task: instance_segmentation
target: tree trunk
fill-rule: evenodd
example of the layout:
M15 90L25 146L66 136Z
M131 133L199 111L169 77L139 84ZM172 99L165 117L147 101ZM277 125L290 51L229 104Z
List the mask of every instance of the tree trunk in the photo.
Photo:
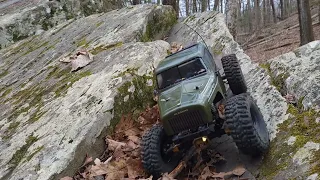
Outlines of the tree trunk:
M179 0L162 0L162 4L165 5L171 5L174 9L176 12L178 18L179 16Z
M207 0L207 5L209 12L210 10L210 0Z
M248 17L248 21L249 33L252 32L252 23L251 18L252 20L251 7L251 2L250 4L251 0L247 0L247 7Z
M266 10L265 7L265 0L261 0L262 2L262 11L260 12L261 18L261 22L260 23L263 28L264 25L266 20L265 17Z
M260 15L261 15L260 10L259 0L254 0L255 16L255 29L257 32L258 35L261 27L260 26L260 20L261 22L260 18L261 20Z
M221 13L223 13L223 0L221 0L220 7L221 5Z
M197 1L195 0L193 0L193 13L196 13L197 11Z
M139 0L132 0L132 4L135 5L139 4L140 3Z
M219 4L220 0L214 0L214 5L213 10L218 11L219 11Z
M283 0L280 0L280 20L283 20L284 18L284 5Z
M237 15L238 14L237 10L238 6L237 0L227 0L226 11L226 19L228 28L231 34L235 39L237 34L236 31Z
M271 8L272 8L273 18L274 23L276 23L277 22L276 13L276 12L274 4L274 0L270 0Z
M185 0L186 12L186 16L189 16L189 0Z
M298 0L298 12L299 16L300 32L300 44L301 46L306 44L314 40L313 32L312 27L311 12L310 14L309 0Z
M160 0L157 0L157 4L160 5Z
M319 1L318 10L318 19L320 25L320 3Z
M175 3L175 8L177 16L178 18L179 16L180 8L179 1L180 0L173 0Z
M201 12L205 12L206 10L207 3L206 0L201 0Z

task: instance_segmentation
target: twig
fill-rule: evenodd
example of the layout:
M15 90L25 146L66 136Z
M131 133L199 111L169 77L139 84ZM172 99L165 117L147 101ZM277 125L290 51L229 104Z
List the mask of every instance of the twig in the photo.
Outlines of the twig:
M169 176L174 178L175 177L186 167L187 163L193 156L196 152L196 147L194 146L192 146L188 151L186 155L183 159L174 170L170 172Z

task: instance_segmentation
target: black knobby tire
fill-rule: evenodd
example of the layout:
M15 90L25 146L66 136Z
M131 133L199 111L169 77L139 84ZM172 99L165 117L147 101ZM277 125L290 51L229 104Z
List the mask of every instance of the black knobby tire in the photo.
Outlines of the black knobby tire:
M250 95L246 93L244 93L232 97L228 99L225 107L226 125L229 131L231 136L236 144L239 150L246 154L254 156L259 156L267 150L269 146L269 134L267 129L266 124L260 111L258 107Z
M157 124L152 127L142 138L141 144L142 152L141 150L142 158L142 162L143 166L147 173L151 174L156 179L158 179L161 175L161 174L166 172L170 173L178 164L180 159L176 159L170 162L166 162L163 157L164 156L162 152L163 151L163 147L162 147L165 142L167 137L165 133L162 125Z
M221 60L225 75L226 78L228 82L230 88L233 94L236 95L247 92L247 87L242 71L236 56L235 54L231 54L231 55L224 56Z

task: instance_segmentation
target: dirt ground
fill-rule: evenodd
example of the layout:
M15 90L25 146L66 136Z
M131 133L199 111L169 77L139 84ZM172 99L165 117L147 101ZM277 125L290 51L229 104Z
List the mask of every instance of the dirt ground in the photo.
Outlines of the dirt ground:
M288 18L270 27L263 29L262 32L264 34L268 34L262 39L256 40L252 42L248 43L243 48L246 54L250 56L252 61L262 63L270 59L293 50L300 46L300 32L298 24L299 23L298 18L298 14L294 13ZM320 24L318 21L318 16L313 15L313 28L314 36L315 40L320 40ZM316 9L313 9L313 14L316 14Z

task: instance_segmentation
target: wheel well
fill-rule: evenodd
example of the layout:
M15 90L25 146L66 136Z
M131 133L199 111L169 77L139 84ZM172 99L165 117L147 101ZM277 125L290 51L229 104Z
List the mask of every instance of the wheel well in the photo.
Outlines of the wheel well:
M223 99L223 97L221 93L219 92L217 92L217 93L214 100L213 101L214 105L215 104L221 100Z

